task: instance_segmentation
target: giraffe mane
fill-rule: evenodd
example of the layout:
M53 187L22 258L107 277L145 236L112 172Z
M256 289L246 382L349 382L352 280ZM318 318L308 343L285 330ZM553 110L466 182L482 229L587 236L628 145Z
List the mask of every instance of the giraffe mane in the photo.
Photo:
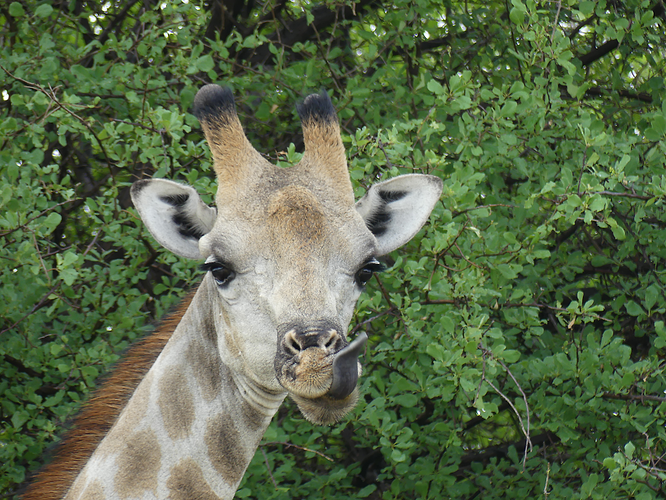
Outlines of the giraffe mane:
M59 500L65 496L76 478L102 440L112 427L138 385L150 369L168 341L194 297L196 288L186 296L172 313L162 320L154 331L130 347L126 354L73 420L72 426L62 437L53 454L53 460L38 471L22 496L22 500Z

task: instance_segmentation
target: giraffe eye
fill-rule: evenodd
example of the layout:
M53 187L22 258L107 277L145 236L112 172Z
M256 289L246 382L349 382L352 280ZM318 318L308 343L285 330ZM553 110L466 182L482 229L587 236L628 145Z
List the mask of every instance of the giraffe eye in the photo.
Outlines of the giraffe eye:
M374 274L372 270L368 268L362 268L357 272L356 277L356 283L361 286L363 286L370 280L373 275Z
M218 262L210 262L202 265L201 268L203 270L211 273L214 280L219 287L224 287L228 285L235 277L236 273L228 267Z
M235 273L231 270L223 266L221 266L211 270L211 273L216 282L217 286L224 286L228 284L235 277Z
M355 283L361 287L366 285L366 284L376 272L380 272L385 268L380 262L373 258L365 263L357 272L355 276Z

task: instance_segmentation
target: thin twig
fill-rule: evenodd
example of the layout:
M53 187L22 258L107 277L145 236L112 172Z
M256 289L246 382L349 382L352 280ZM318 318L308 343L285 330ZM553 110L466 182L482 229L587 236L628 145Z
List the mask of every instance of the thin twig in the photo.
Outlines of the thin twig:
M520 385L507 366L500 360L494 357L491 351L487 349L479 342L479 347L484 355L496 360L506 371L512 379L518 388L523 398L526 408L526 421L527 425L525 426L519 412L509 398L503 393L489 380L485 378L485 374L482 376L491 388L507 402L517 417L522 431L526 439L523 462L523 469L525 469L528 450L532 452L533 446L530 437L530 416L529 405L525 394Z
M607 399L612 399L630 401L638 401L642 402L646 401L651 401L666 402L666 397L650 395L635 395L615 394L607 392L604 392L602 396Z
M495 360L503 367L514 382L517 387L523 398L526 409L526 423L527 431L526 438L525 453L523 463L524 468L527 454L528 445L531 452L533 448L529 435L530 433L530 413L528 401L527 397L521 386L513 375L511 371L499 358Z
M617 192L607 191L592 191L590 192L580 193L589 195L592 194L599 194L609 196L624 197L637 199L644 200L648 201L654 198L659 198L656 196L649 196L641 195L630 193Z
M137 123L124 120L115 118L111 118L111 121L122 123L134 126L135 127L142 128L160 135L164 134L167 131L164 129L159 130L152 127L147 126L140 123Z
M318 451L290 443L286 442L280 442L273 441L269 442L263 443L263 446L271 446L282 445L288 447L292 447L308 452L314 453L331 462L334 462L334 459Z
M353 335L363 326L383 316L393 313L397 309L392 305L390 308L355 325L350 332L349 335Z
M45 276L49 285L53 284L52 283L51 277L47 269L41 254L39 250L39 245L37 241L35 234L33 230L32 235L33 243L42 268L45 274Z
M587 148L585 148L583 152L583 156L581 169L577 185L577 193L579 197L581 194L581 188L582 178L585 171L587 158Z
M263 446L260 449L264 457L265 462L268 473L271 480L276 490L278 489L278 486L276 481L272 473L272 471L270 465L268 461L268 458Z
M558 24L559 18L561 11L561 0L557 0L557 10L555 18L553 25L553 29L551 35L550 41L550 45L552 48L554 38Z

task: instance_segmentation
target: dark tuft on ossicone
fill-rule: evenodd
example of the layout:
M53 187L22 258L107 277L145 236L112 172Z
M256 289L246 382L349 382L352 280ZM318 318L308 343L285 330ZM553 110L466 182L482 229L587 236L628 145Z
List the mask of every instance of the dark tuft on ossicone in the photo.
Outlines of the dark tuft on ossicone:
M193 113L200 122L218 121L224 124L228 123L233 119L237 117L232 90L227 87L224 88L214 84L210 84L203 87L198 91L194 100Z
M297 106L297 110L303 124L308 124L312 122L325 123L329 123L337 120L337 115L329 96L325 91L322 91L318 94L313 94L306 97L302 104Z

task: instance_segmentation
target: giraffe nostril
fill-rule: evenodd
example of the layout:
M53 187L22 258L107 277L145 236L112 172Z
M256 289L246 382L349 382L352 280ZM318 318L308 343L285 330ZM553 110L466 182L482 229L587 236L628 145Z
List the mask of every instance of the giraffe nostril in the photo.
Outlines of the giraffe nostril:
M284 349L292 355L297 355L302 349L302 345L298 340L296 332L292 329L286 333L283 341Z
M297 341L293 338L291 338L289 342L289 346L295 354L301 351L301 347Z

